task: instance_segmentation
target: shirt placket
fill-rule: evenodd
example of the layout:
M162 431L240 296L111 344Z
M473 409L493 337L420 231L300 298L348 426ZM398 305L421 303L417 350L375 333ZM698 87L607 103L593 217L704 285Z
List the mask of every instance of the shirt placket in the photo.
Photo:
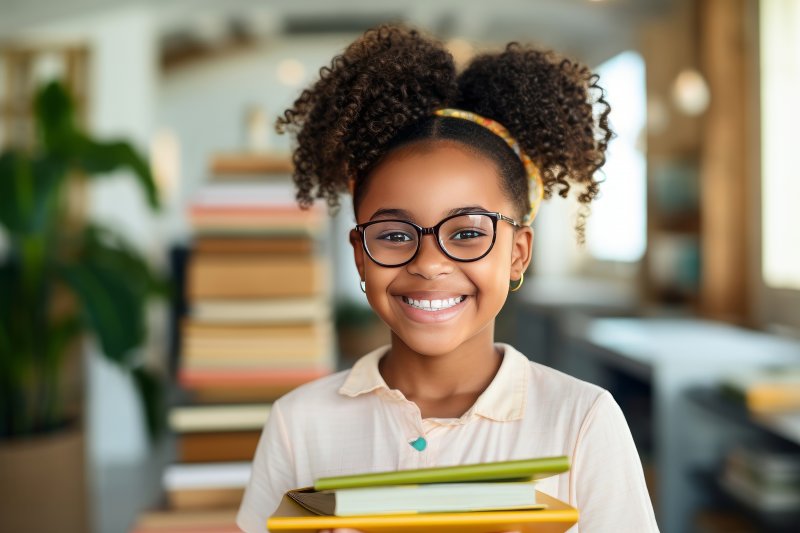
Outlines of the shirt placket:
M403 469L411 469L424 467L431 463L432 449L428 433L429 431L421 417L421 413L418 406L412 402L400 396L397 399L403 403L404 418L403 431L404 442L400 443L400 467Z

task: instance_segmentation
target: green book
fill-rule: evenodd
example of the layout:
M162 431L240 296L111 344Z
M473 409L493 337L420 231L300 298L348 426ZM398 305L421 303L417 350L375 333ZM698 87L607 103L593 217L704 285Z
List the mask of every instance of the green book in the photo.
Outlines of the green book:
M531 481L551 476L569 470L569 460L567 455L506 461L405 470L322 478L315 481L314 489L318 491L397 485L489 481L496 482Z
M545 505L536 502L536 481L518 482L470 482L383 486L320 491L290 491L289 496L302 506L316 514L332 516L358 516L458 512L469 512L503 510L523 510L544 509Z

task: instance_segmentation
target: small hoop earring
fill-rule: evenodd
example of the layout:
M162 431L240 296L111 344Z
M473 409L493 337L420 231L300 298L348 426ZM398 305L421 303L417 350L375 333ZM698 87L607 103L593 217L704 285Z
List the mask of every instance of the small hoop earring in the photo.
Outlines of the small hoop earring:
M362 292L366 294L366 284L365 280L361 280L360 283L360 287Z
M524 273L522 273L518 283L515 286L510 284L510 292L515 292L519 290L523 284L524 282Z

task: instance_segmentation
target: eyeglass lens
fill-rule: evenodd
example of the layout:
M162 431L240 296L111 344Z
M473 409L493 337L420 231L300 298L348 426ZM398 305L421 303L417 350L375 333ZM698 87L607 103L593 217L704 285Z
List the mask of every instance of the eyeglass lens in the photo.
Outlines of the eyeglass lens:
M439 227L438 235L440 244L447 254L455 259L468 260L479 258L489 250L493 241L494 225L491 216L476 214L468 214L451 218ZM385 265L400 265L412 259L419 246L419 234L416 228L409 223L397 221L383 221L367 226L364 231L364 235L367 251L374 260Z

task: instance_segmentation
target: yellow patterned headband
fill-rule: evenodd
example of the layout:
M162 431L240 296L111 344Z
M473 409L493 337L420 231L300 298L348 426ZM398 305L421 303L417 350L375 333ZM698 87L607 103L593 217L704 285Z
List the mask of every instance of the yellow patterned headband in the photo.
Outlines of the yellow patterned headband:
M517 142L502 124L472 112L449 108L443 108L435 111L435 115L464 119L474 122L488 129L503 139L521 160L526 171L529 180L531 209L529 213L524 217L522 223L528 225L532 223L537 213L544 195L544 186L539 170L526 153L522 150ZM353 194L355 182L351 178L348 184L349 192Z
M503 139L521 160L526 171L529 180L531 211L523 218L523 224L531 225L536 215L544 195L544 186L539 170L527 154L521 148L518 143L506 128L500 123L469 111L449 108L435 110L435 115L464 119L474 122L488 129Z

